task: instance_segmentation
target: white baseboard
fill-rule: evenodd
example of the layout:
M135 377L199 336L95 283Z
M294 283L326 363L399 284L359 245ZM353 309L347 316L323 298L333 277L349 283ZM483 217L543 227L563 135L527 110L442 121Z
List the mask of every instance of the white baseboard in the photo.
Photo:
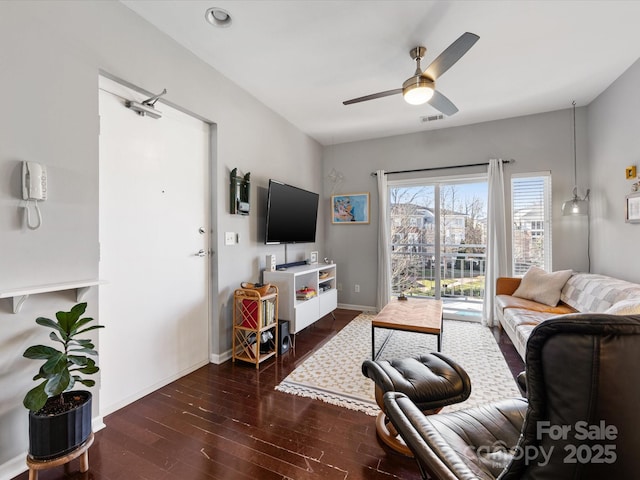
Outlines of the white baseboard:
M101 415L98 416L92 419L92 430L93 432L97 432L101 430L107 426L104 423L104 417Z
M338 308L342 308L343 309L361 311L365 313L376 313L378 309L374 306L353 305L349 304L338 304Z
M8 461L0 465L0 480L8 480L13 478L19 475L28 470L26 464L26 460L27 450L23 454L19 455Z
M230 349L220 354L211 354L210 357L210 362L214 364L219 365L227 361L232 358L232 353L231 349Z

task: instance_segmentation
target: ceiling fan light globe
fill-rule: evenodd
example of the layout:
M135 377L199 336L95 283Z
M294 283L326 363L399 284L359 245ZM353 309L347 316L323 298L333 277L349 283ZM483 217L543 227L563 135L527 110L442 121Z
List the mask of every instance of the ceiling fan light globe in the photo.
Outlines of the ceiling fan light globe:
M435 87L434 82L430 79L422 75L417 75L404 82L403 87L403 96L406 102L412 105L420 105L429 101L433 95Z
M404 92L404 98L406 102L412 105L421 105L429 101L433 95L433 89L426 87L417 87L410 90Z

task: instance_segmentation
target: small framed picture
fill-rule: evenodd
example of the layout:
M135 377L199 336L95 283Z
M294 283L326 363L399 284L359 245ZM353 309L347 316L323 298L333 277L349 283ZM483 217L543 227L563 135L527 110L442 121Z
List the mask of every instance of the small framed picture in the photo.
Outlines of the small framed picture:
M370 223L369 216L369 193L357 193L353 194L331 195L332 224L346 224L350 225L359 224L366 224Z
M640 192L627 195L626 200L625 219L627 223L640 223Z
M310 263L313 264L317 264L318 262L318 253L317 251L314 251L310 252Z

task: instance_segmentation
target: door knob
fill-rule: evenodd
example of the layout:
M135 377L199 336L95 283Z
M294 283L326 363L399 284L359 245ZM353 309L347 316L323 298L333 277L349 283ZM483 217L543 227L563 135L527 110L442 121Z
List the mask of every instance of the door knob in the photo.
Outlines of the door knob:
M207 253L204 249L200 249L195 255L200 257L204 257L208 254Z
M198 230L198 231L200 234L204 234L206 233L206 229L205 231L204 227L200 227Z

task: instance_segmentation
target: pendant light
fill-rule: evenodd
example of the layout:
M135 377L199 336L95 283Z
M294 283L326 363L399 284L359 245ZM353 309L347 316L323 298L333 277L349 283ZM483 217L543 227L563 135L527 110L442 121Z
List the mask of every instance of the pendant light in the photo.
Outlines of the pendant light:
M583 198L579 198L577 184L577 161L576 138L576 102L572 101L573 111L573 143L574 177L573 198L564 202L562 208L562 212L563 216L588 215L588 204L589 190L587 190L586 194Z

